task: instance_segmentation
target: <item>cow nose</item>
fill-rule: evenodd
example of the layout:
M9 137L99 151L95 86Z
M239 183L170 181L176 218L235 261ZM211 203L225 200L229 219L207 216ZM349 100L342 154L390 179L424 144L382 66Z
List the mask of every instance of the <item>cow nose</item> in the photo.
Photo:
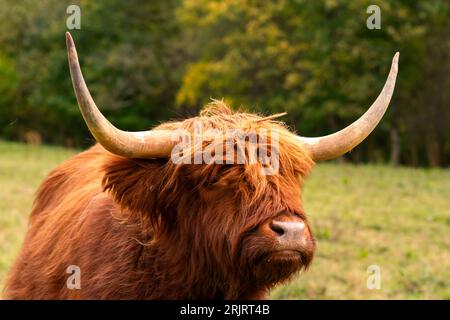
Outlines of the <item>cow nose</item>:
M304 232L305 226L304 222L300 221L277 221L273 220L271 224L271 228L277 235L277 239L280 245L288 247L296 247L302 244L304 240Z

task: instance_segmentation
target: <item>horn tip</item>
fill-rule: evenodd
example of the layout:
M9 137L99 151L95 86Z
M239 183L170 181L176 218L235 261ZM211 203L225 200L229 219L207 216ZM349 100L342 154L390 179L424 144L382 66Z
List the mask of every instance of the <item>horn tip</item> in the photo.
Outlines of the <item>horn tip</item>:
M72 37L70 33L71 32L66 32L66 44L68 49L70 49L74 47L74 42Z
M398 64L399 56L400 56L400 52L398 51L397 51L394 56L393 59L393 64Z

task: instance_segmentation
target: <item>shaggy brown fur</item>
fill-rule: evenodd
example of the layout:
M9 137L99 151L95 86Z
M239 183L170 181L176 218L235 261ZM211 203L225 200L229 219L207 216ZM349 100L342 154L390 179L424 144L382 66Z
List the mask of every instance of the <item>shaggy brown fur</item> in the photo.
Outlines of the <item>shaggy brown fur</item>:
M6 298L19 299L249 299L264 297L269 289L309 265L314 251L314 243L308 227L309 245L300 256L277 256L273 254L274 238L264 227L271 219L300 219L306 221L300 200L302 180L313 166L313 162L295 141L295 136L280 123L254 115L232 111L222 103L216 101L203 110L200 116L180 122L164 123L159 128L193 130L194 120L201 120L204 129L270 129L279 131L279 172L275 175L261 175L260 164L233 165L229 164L175 164L167 159L129 159L114 155L97 145L67 161L51 172L39 188L30 219L30 226L20 253L9 274L4 293ZM69 290L66 285L68 275L66 270L72 264L81 268L81 290Z

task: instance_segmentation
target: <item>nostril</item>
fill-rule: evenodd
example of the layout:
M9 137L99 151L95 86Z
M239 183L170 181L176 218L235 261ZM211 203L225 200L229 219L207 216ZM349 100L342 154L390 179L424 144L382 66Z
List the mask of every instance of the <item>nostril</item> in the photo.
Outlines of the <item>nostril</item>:
M272 222L270 226L273 232L274 231L278 236L282 236L285 232L284 228L281 225L274 221L275 222Z

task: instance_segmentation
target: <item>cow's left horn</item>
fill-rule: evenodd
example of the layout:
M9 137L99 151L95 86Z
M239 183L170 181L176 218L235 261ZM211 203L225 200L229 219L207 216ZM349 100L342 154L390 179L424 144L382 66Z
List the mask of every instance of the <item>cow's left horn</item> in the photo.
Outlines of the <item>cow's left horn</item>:
M357 120L345 128L335 133L326 136L310 138L304 137L299 137L300 141L311 157L313 159L317 161L336 158L350 151L360 143L370 134L380 121L388 107L390 101L394 90L398 68L399 51L393 56L393 59L390 72L382 91L370 108Z
M92 98L85 82L81 71L75 46L71 35L67 32L66 37L69 65L72 81L78 104L84 119L90 131L97 141L107 150L115 154L127 157L142 158L151 158L168 157L174 144L171 140L171 132L163 130L156 130L137 132L129 132L123 131L115 127L101 114Z

